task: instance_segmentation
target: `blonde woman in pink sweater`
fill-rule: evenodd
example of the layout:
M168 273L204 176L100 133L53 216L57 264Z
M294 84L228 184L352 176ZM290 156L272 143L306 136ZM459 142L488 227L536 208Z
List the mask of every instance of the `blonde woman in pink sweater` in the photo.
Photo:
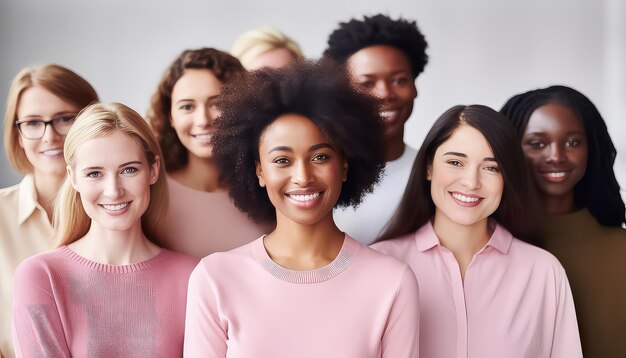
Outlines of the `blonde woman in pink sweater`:
M213 254L203 259L193 272L189 286L185 339L185 357L327 357L392 358L418 357L419 314L417 281L408 266L366 247L339 230L333 219L333 207L358 204L365 192L370 191L380 175L384 163L382 147L382 126L375 103L369 97L354 91L346 77L333 67L312 63L301 63L282 69L256 71L224 90L223 115L218 122L213 144L215 157L236 205L253 217L265 219L276 218L276 230L230 252Z
M28 258L18 268L15 275L13 310L13 339L17 357L176 357L182 355L186 288L189 276L197 260L160 248L151 241L153 233L167 203L167 188L158 144L145 121L135 112L122 104L93 104L80 113L65 140L64 151L68 174L55 205L54 217L56 237L59 246L56 250Z

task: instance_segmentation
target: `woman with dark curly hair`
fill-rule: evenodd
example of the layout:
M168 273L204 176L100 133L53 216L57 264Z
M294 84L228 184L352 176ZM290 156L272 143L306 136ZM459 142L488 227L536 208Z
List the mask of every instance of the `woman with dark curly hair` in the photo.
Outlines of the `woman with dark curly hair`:
M185 357L247 357L418 357L418 291L415 278L408 266L364 246L339 230L333 220L333 207L359 204L364 194L370 191L380 176L384 161L381 143L382 126L375 106L369 97L353 90L346 76L334 66L305 62L282 69L256 71L224 90L222 113L213 142L216 161L236 205L253 218L268 219L276 218L277 225L275 230L251 243L226 253L217 253L204 258L194 271L189 285L185 345Z
M427 135L415 161L407 190L385 238L391 239L375 243L372 247L408 263L416 274L420 288L421 327L420 332L420 356L425 357L500 357L569 358L582 357L572 296L564 269L554 257L546 251L527 243L536 240L538 228L534 200L534 188L525 166L522 152L515 139L515 131L499 113L484 105L453 106L437 120Z
M167 248L200 258L217 251L226 251L249 242L254 238L271 230L272 225L253 222L235 208L220 178L220 174L213 157L213 147L210 142L215 129L214 122L220 112L215 105L221 94L222 85L245 72L238 60L227 53L211 48L184 51L167 69L153 96L147 118L163 149L170 190L170 204L167 215L158 234L160 243Z
M564 86L552 86L516 95L507 101L501 111L515 126L525 155L530 165L543 208L542 227L542 246L557 256L565 268L571 281L585 357L626 357L626 341L624 337L626 326L626 264L626 231L622 227L625 223L625 206L620 196L620 189L613 170L616 152L603 118L592 102L583 94L572 88Z
M417 151L404 142L405 124L411 115L415 99L417 95L416 80L429 60L426 52L427 42L414 21L409 21L401 18L393 19L381 14L361 19L353 19L340 25L328 38L328 48L324 51L324 56L335 60L348 70L356 87L378 99L380 104L379 113L384 121L385 174L374 191L365 197L362 205L357 208L345 208L335 211L335 218L339 228L345 231L364 244L371 244L380 236L397 208L406 186Z

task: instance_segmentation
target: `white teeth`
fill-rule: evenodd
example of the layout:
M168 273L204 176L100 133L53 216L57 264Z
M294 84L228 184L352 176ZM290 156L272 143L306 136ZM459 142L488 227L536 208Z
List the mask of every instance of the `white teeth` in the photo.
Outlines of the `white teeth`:
M565 176L567 174L564 172L551 172L546 174L549 175L547 176L554 178L560 178Z
M212 135L210 134L200 134L196 135L193 135L194 138L201 140L207 141L211 139Z
M48 156L55 156L63 153L63 150L59 149L55 149L57 150L47 150L41 153Z
M302 201L302 202L311 200L320 196L320 195L319 191L318 193L309 194L305 195L289 195L289 197L297 201Z
M382 111L381 113L380 111L380 116L384 118L388 118L391 117L397 113L397 111Z
M121 210L125 208L129 205L128 201L127 203L117 204L114 205L106 204L101 205L106 209L112 211L117 211Z
M475 197L468 197L460 194L454 193L451 195L456 199L460 201L468 203L476 202L480 199L479 198Z

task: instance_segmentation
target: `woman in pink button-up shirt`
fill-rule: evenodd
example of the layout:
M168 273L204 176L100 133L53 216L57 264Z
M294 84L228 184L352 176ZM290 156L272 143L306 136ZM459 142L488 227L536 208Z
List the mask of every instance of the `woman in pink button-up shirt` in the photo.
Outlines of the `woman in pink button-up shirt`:
M556 258L544 250L529 244L537 237L537 223L533 189L514 130L504 117L486 106L454 106L439 118L427 136L414 163L412 175L399 209L384 238L373 247L408 263L416 274L420 288L420 354L424 357L529 357L582 357L575 312L568 280L562 267Z

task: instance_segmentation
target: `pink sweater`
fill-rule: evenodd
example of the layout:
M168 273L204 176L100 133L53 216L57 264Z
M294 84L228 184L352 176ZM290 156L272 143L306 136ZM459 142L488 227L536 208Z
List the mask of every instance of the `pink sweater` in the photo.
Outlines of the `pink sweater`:
M22 262L16 271L13 306L13 342L18 357L163 357L182 357L186 290L189 276L198 260L163 249L151 259L135 264L116 266L97 263L82 257L65 246L50 252L34 256Z
M265 250L262 238L229 252L213 254L203 259L190 276L185 333L185 357L274 358L334 358L367 358L380 357L399 358L418 357L419 312L418 307L418 289L414 275L408 266L368 248L346 236L341 252L332 263L320 269L311 271L294 271L283 268L272 261Z
M409 264L417 276L420 287L421 322L420 337L420 353L423 357L494 358L573 358L582 357L581 348L571 290L564 270L556 258L544 250L515 239L506 229L496 224L494 233L484 248L475 254L467 269L464 283L461 279L459 266L451 251L441 245L430 222L412 234L371 245L376 249L389 254Z

